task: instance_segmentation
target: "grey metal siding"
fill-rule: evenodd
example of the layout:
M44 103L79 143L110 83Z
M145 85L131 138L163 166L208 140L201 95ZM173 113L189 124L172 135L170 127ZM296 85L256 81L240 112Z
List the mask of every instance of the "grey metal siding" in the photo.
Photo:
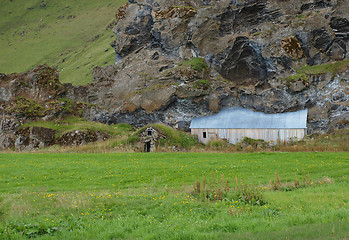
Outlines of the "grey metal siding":
M273 114L267 114L260 112L256 112L252 111L252 110L234 107L234 108L223 109L222 111L215 115L192 119L190 127L192 129L236 129L297 129L306 128L307 114L307 109L294 112L281 113Z
M191 129L191 133L198 136L198 140L206 144L211 140L218 138L227 139L230 143L235 144L240 141L245 137L248 137L254 139L262 139L268 142L272 142L276 143L278 140L283 141L287 141L291 139L301 139L305 137L306 131L305 129L208 129L210 128L202 129L196 129ZM207 137L203 139L203 132L207 132Z

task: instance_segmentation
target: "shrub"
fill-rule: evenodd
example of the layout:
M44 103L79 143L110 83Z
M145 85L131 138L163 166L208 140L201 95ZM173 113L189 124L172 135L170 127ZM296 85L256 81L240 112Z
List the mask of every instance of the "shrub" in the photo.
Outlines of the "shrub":
M6 111L17 114L27 117L33 118L34 117L41 117L45 115L45 107L34 101L23 97L17 97L16 101L15 101L14 105L6 108Z
M245 204L258 205L260 206L265 204L262 188L251 185L246 185L241 182L240 185L236 177L236 182L237 184L235 188L231 188L228 181L224 180L223 176L218 182L215 178L213 174L213 183L207 183L204 176L202 183L198 181L193 185L193 189L192 194L203 201L220 201L224 200L233 202L238 201Z
M241 147L246 147L250 146L254 148L260 147L261 148L266 148L268 145L268 143L262 139L254 139L246 137L244 137L242 141L240 141L238 145Z
M236 190L235 195L239 201L244 203L254 205L258 205L260 206L265 204L266 203L263 198L263 190L259 187L257 187L253 185L240 185L240 187Z
M233 146L225 139L216 139L209 141L206 145L206 150L221 151L227 149L229 149Z

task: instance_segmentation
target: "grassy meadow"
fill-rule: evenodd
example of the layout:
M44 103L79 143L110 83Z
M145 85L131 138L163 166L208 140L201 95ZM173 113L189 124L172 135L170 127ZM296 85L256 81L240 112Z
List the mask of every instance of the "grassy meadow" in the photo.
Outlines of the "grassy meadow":
M345 239L349 237L349 153L252 153L248 154L208 153L146 153L74 154L51 154L32 153L24 154L2 153L0 157L0 231L1 239L22 239L33 237L40 239Z
M46 63L57 68L60 72L60 81L65 83L70 82L74 84L85 84L91 81L92 72L93 66L106 66L114 63L115 59L114 49L109 45L115 37L111 29L106 27L115 19L115 14L118 8L123 4L127 2L126 0L118 0L114 1L108 0L97 1L89 0L79 1L57 0L16 0L14 1L0 1L0 56L7 56L0 58L0 72L3 73L21 72L29 70L38 65Z

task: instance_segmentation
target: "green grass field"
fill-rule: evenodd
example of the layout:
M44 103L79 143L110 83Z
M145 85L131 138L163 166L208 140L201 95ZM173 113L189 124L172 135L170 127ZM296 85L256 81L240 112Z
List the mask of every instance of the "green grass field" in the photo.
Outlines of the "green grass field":
M135 153L131 154L0 154L0 229L1 239L21 239L35 236L39 239L345 239L349 237L349 153L262 153L240 154L190 153L154 153L148 154ZM244 191L252 194L257 189L264 199L258 205L254 200L247 202L240 193ZM273 191L271 181L276 182L276 172L285 187ZM300 183L300 188L286 187L292 185L297 177ZM201 185L201 192L196 191L199 181Z
M115 59L114 49L109 44L115 37L111 29L106 29L108 25L115 19L114 15L119 7L128 1L124 0L118 0L114 1L108 0L97 1L89 0L82 1L54 0L16 0L14 1L0 1L0 72L3 73L21 72L30 70L35 66L46 63L52 66L57 67L60 72L60 78L61 82L70 82L74 84L85 84L91 81L92 72L93 66L106 66L114 63Z

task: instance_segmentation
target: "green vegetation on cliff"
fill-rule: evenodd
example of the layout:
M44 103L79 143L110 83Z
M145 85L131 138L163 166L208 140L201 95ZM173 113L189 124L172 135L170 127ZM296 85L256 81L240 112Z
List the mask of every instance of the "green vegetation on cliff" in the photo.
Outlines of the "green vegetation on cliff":
M290 76L285 79L288 82L292 82L296 81L301 80L304 82L308 82L311 75L315 75L324 74L328 73L335 74L341 73L349 69L349 59L346 59L346 60L318 65L312 66L305 66L301 68L296 70L296 74Z
M91 74L94 66L103 66L113 64L115 60L115 56L114 49L109 45L114 37L111 28L106 28L115 18L114 16L118 8L127 1L125 0L118 0L114 1L108 0L97 1L89 0L82 1L54 0L40 1L42 0L28 0L24 1L0 1L0 55L5 57L0 57L0 72L8 74L14 72L21 72L29 70L37 65L46 63L52 66L57 67L60 72L60 80L63 82L70 82L74 84L85 84L91 81Z
M181 66L190 67L190 68L199 72L203 71L204 70L208 70L208 68L207 64L206 64L204 59L199 57L198 57L188 60L184 61L180 64Z
M40 102L23 97L19 96L21 97L17 97L15 101L9 104L5 108L5 112L21 117L32 119L37 119L46 115L53 114L58 118L61 117L71 116L75 116L82 117L83 113L83 110L92 105L91 104L80 102L75 101L68 98L61 98L47 102Z
M45 107L34 101L23 97L17 97L16 101L14 102L13 106L7 106L5 110L6 111L13 114L27 116L25 117L32 118L41 117L45 116Z
M126 135L132 132L133 128L131 125L127 124L109 125L96 122L88 121L84 119L72 116L62 120L50 121L41 121L29 122L22 125L21 128L30 127L43 127L51 129L56 131L56 136L59 137L66 133L75 131L79 130L80 131L87 131L89 130L103 132L107 133L112 136L122 135Z

